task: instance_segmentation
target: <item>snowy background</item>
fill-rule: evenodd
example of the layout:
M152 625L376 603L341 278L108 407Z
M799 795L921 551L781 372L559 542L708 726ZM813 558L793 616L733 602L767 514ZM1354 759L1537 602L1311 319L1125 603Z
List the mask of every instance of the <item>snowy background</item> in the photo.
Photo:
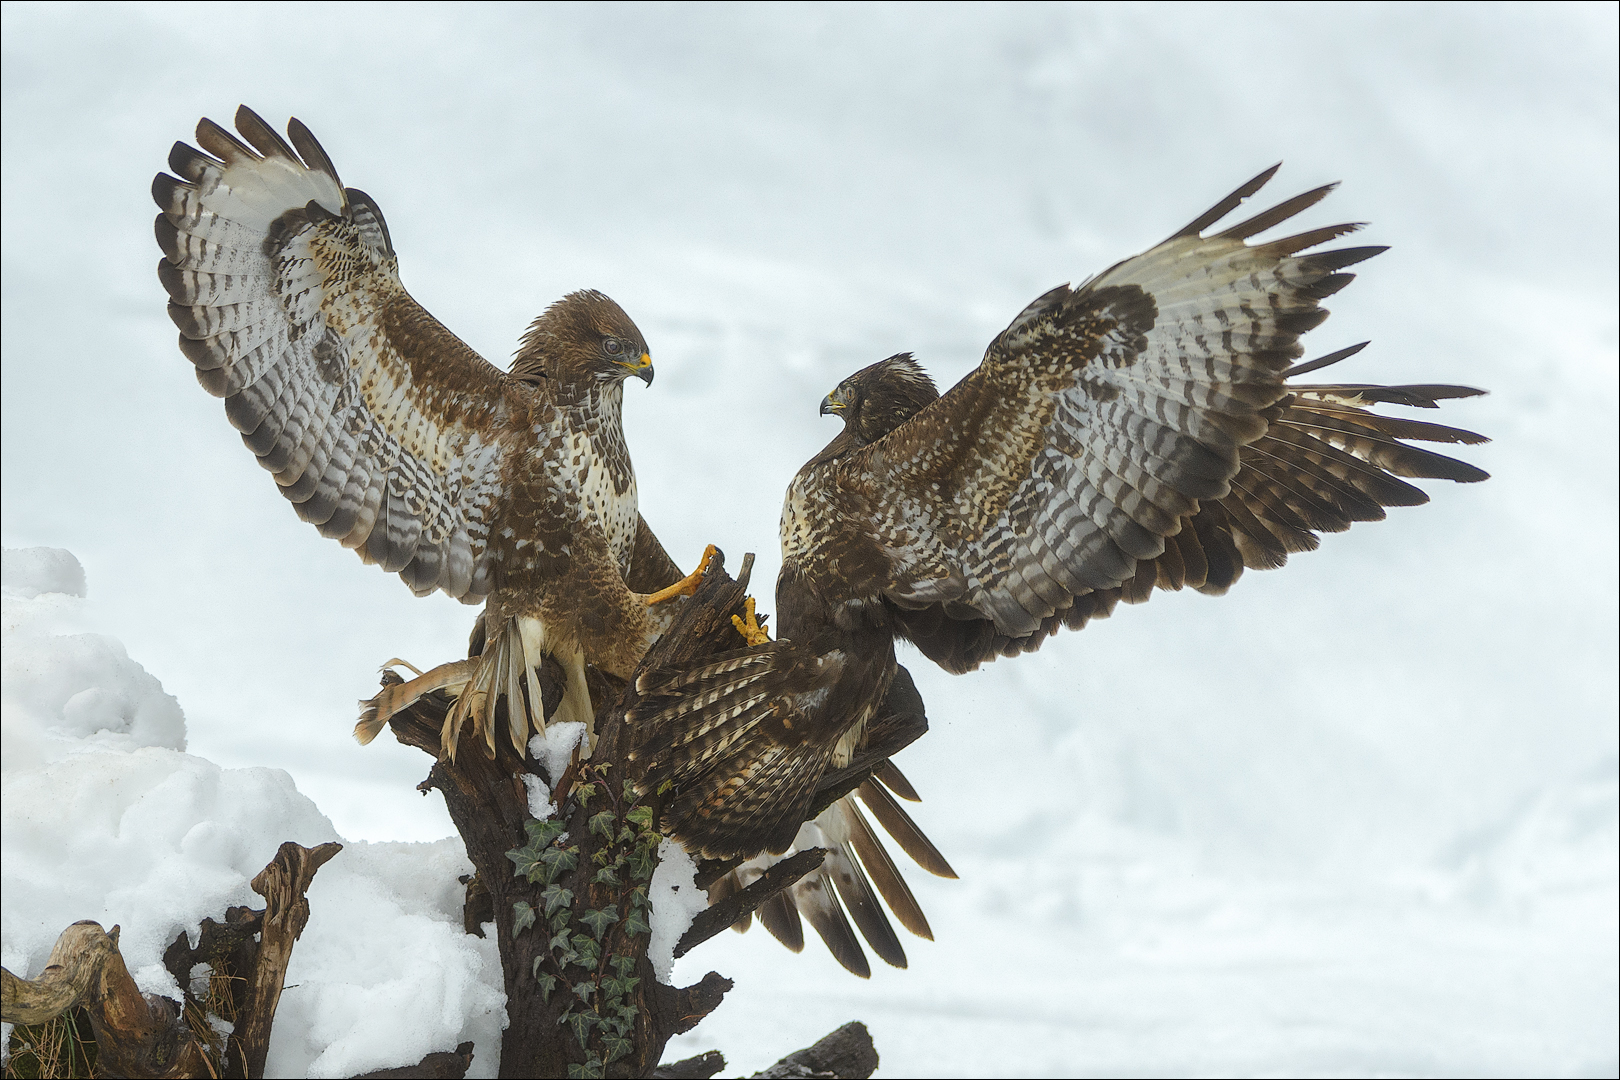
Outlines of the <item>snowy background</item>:
M1439 417L1497 440L1464 456L1495 474L1482 486L1429 485L1434 502L1332 538L1279 573L1251 574L1225 599L1171 594L974 675L951 679L911 656L934 730L898 760L926 798L916 815L962 875L956 883L911 874L938 941L907 941L912 967L856 981L813 943L795 958L759 932L722 938L679 963L679 982L716 968L739 982L729 1001L670 1054L717 1048L748 1072L856 1017L871 1026L887 1076L1175 1074L1616 1075L1616 16L1614 7L493 8L63 7L3 8L3 542L74 552L6 556L3 962L32 976L69 920L121 922L132 968L149 965L178 927L237 902L280 840L351 842L319 877L278 1020L273 1069L341 1077L475 1038L486 1075L501 1021L493 951L458 932L459 853L440 799L415 793L427 760L387 740L357 748L348 734L381 660L397 654L424 666L462 655L473 610L409 591L296 520L179 355L156 276L149 184L172 142L245 101L277 125L297 114L387 214L406 284L430 311L498 364L542 306L573 288L598 287L625 305L652 344L657 384L627 387L626 423L648 520L684 566L713 540L736 562L751 549L765 609L777 563L776 516L787 480L836 430L815 406L843 375L908 349L949 386L1028 299L1154 244L1260 168L1284 159L1273 200L1333 179L1345 185L1305 221L1370 220L1366 242L1389 244L1306 342L1313 355L1372 337L1344 379L1467 382L1493 391Z

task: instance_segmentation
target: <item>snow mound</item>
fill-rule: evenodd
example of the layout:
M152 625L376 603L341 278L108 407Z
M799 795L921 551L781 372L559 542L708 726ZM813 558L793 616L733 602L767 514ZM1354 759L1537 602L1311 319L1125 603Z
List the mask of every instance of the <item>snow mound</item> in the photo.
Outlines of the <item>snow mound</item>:
M31 600L42 594L53 593L82 598L87 595L83 567L71 552L57 548L35 547L22 549L6 548L3 553L3 563L0 567L0 587L6 595Z
M229 905L263 905L249 884L285 840L308 846L339 839L331 822L279 768L227 769L185 752L187 726L178 702L111 637L58 631L85 623L83 570L71 554L55 549L6 550L4 572L3 752L0 756L0 963L24 978L39 975L61 930L79 918L122 927L120 950L142 991L179 997L180 990L161 962L163 950L182 931L194 938L201 918L220 918ZM459 876L473 870L458 839L429 844L351 843L320 871L310 891L311 921L294 951L270 1046L268 1073L279 1076L340 1076L418 1062L425 1053L475 1041L474 1075L494 1075L504 1019L502 981L496 945L463 933Z

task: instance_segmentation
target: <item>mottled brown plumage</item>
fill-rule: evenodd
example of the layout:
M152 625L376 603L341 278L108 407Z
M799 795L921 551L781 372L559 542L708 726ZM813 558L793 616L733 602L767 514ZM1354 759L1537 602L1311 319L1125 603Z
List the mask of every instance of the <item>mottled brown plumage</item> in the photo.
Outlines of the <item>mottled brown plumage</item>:
M241 140L205 118L196 129L200 150L177 142L170 156L171 174L155 177L159 269L184 353L300 517L424 595L438 589L466 603L485 602L486 646L480 658L439 669L371 700L356 734L367 742L394 711L429 689L448 688L462 696L444 735L451 753L463 719L473 719L493 750L496 700L507 699L511 739L521 749L531 721L543 728L534 671L550 655L568 672L564 718L590 720L584 663L626 678L668 617L642 596L675 582L679 573L638 513L635 480L619 419L623 380L632 373L651 384L652 368L643 335L618 305L599 292L575 292L551 305L530 327L508 373L486 362L414 301L401 285L396 257L381 211L365 192L343 187L325 150L296 118L284 139L245 107L235 117Z
M639 757L649 786L670 785L664 828L711 858L788 850L821 774L848 761L896 672L894 639L905 638L949 672L966 672L994 658L1033 650L1060 627L1075 628L1162 588L1224 593L1246 568L1269 569L1318 544L1317 534L1384 517L1383 507L1427 501L1403 476L1482 481L1482 470L1404 441L1479 443L1473 432L1370 413L1383 402L1424 408L1481 391L1453 386L1300 385L1290 380L1352 356L1359 345L1299 366L1299 337L1328 316L1319 303L1353 279L1343 270L1384 250L1367 246L1300 254L1357 228L1341 224L1251 246L1246 240L1320 200L1331 188L1317 188L1213 236L1203 232L1271 178L1274 168L1245 185L1165 242L1075 288L1061 286L1036 299L991 343L980 366L942 397L909 355L895 356L846 378L822 405L845 420L845 429L794 477L780 523L784 561L777 587L777 639L688 671L644 677Z

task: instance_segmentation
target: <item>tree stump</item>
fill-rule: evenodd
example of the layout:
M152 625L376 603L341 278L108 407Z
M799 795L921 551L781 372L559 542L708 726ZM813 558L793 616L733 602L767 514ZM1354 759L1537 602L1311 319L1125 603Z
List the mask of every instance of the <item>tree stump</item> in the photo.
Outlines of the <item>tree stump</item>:
M648 888L658 856L657 803L637 799L626 764L633 740L624 717L637 698L633 687L589 669L597 742L588 760L576 758L560 777L546 776L541 763L498 740L494 757L469 740L455 761L439 760L441 727L452 702L443 692L427 695L389 721L397 739L435 757L421 791L440 790L477 873L468 882L466 928L479 934L484 920L493 919L502 963L509 1023L502 1040L501 1076L636 1077L653 1075L670 1037L689 1030L718 1005L733 983L714 972L682 990L658 982L649 958ZM637 675L669 665L683 665L742 646L731 616L742 614L752 556L746 556L739 579L731 579L717 553L701 584L637 669ZM852 790L891 754L927 730L920 699L903 671L863 753L823 782L815 813ZM678 956L720 932L765 900L820 866L822 851L801 852L697 919L677 945ZM555 816L544 822L531 817L524 774L542 775L551 787ZM704 889L736 863L700 862L697 886ZM561 697L542 671L542 707ZM497 710L496 730L505 730L504 703ZM399 678L388 671L384 685Z

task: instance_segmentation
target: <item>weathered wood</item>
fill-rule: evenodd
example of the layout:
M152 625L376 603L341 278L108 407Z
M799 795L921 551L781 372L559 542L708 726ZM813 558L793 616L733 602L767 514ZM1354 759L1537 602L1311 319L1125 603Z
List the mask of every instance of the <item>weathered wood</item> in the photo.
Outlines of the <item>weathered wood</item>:
M879 1058L865 1024L855 1021L842 1026L810 1047L789 1055L767 1069L754 1074L752 1080L782 1080L786 1078L820 1078L844 1080L866 1080L878 1068Z
M182 1019L179 1005L166 997L140 994L117 947L118 926L109 933L93 921L80 921L67 928L59 938L39 979L26 981L1 968L5 1023L40 1024L76 1006L85 1007L97 1045L98 1071L106 1075L144 1078L213 1076L205 1052Z
M485 937L483 924L494 921L493 903L489 891L477 874L465 875L459 879L465 887L463 910L463 920L464 930L467 934L481 938Z
M474 1054L474 1042L463 1042L453 1051L441 1051L428 1054L417 1065L374 1070L351 1078L351 1080L462 1080L471 1064Z
M698 945L712 938L749 914L766 901L819 868L828 852L826 848L809 848L771 866L757 879L744 888L712 904L696 917L673 951L674 958L679 958Z
M34 980L23 980L8 969L0 968L0 1019L7 1023L33 1025L45 1023L77 1004L95 979L107 953L116 952L116 936L106 934L99 923L83 921L66 928L54 946L45 970Z
M653 1080L707 1080L726 1067L725 1057L718 1051L709 1051L702 1054L665 1065L660 1065L652 1074Z
M272 861L251 881L251 889L266 899L255 962L246 989L244 1011L239 1017L227 1048L227 1071L234 1074L239 1067L249 1080L263 1078L270 1036L293 946L309 920L310 910L306 894L317 870L339 852L343 845L328 842L311 849L285 841Z

